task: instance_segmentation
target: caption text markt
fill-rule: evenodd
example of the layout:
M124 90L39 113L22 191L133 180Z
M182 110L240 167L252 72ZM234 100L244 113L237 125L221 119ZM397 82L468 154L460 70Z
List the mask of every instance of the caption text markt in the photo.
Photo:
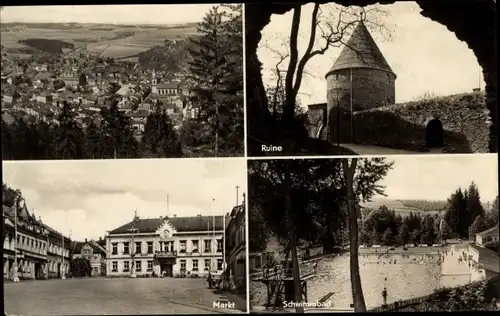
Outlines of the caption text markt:
M235 309L235 302L223 301L214 301L213 304L213 308L222 309Z

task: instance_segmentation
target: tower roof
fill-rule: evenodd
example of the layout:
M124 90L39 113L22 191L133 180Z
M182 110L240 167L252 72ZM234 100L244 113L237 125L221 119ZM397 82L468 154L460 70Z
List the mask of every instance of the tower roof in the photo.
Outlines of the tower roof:
M336 60L333 66L326 75L327 76L332 72L339 70L354 68L366 68L377 69L389 72L395 75L388 63L379 49L364 23L361 20L356 27L352 35Z

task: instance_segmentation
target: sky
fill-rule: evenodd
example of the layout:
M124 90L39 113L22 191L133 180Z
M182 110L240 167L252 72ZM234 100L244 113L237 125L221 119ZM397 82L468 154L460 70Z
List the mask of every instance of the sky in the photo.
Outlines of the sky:
M185 4L183 5L81 5L77 6L73 5L61 6L20 6L4 7L1 13L1 22L5 23L12 22L31 22L68 23L72 22L85 23L133 24L177 24L195 22L200 22L212 6L212 4Z
M40 216L43 222L67 236L71 233L72 240L97 239L104 236L106 231L114 229L133 220L135 209L139 218L157 218L161 216L172 216L221 215L232 210L236 203L236 186L239 186L239 203L242 203L242 195L246 189L246 161L242 159L219 159L214 160L210 159L111 160L12 162L3 162L3 182L13 188L21 189L29 210ZM167 211L167 194L169 202Z
M473 180L478 187L482 203L492 202L498 194L498 154L469 154L463 155L455 154L453 155L424 155L391 157L387 159L395 162L394 167L379 184L386 186L385 193L388 199L445 200L460 187L465 190Z
M365 23L396 76L396 103L411 101L425 95L447 95L470 92L475 88L484 89L485 85L479 64L472 50L468 48L466 43L460 41L442 25L420 15L420 7L414 2L397 2L396 4L367 7L367 18L376 23ZM264 84L276 85L276 81L271 75L280 55L286 52L293 12L291 11L283 15L273 15L269 24L264 28L258 51L259 60L263 63L263 76ZM332 47L323 55L317 56L310 60L306 70L310 75L305 76L299 92L299 98L302 105L326 102L326 83L324 76L333 65L342 48ZM299 47L300 57L304 52L308 41L313 3L302 7ZM338 21L329 16L339 11L334 4L322 5L324 21ZM381 23L385 23L385 28L376 27ZM289 65L287 61L281 65ZM380 13L381 8L385 14Z

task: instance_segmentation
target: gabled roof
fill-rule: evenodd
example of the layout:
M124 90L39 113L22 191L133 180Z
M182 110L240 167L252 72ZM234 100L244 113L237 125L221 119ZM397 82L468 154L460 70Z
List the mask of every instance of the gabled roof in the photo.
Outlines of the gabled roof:
M215 230L223 230L223 216L194 216L190 217L175 217L155 218L139 219L134 223L132 221L118 228L111 231L110 234L125 234L130 233L130 229L135 228L137 233L154 233L161 227L165 220L168 220L173 227L179 232L202 231L212 231L215 223Z
M325 76L326 77L332 72L339 70L354 68L368 68L386 71L395 75L363 22L361 20L358 24L352 35L342 50L339 56L332 67Z
M499 228L497 224L496 226L495 226L491 228L476 234L482 237L489 236L499 236Z
M135 222L135 225L132 221L115 229L110 232L110 234L123 234L130 233L130 229L134 227L138 230L139 233L152 233L156 231L163 223L164 219L160 218L150 218L148 219L140 219Z
M175 227L178 232L201 231L208 231L214 229L214 222L215 224L215 230L223 230L223 216L197 216L195 217L168 217L169 222Z
M91 241L85 242L81 242L73 241L71 244L72 250L74 254L80 254L82 249L86 245L88 245L93 249L94 253L106 254L106 253L105 249L96 242L92 240Z

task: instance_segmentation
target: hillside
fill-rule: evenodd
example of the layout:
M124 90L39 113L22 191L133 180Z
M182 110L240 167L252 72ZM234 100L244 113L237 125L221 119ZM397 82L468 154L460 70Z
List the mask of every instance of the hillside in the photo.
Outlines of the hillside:
M402 216L409 216L410 213L417 213L433 215L442 213L446 208L446 201L432 201L410 200L398 200L383 198L377 198L372 201L360 204L362 208L373 210L379 209L382 206L386 206L390 210L394 210L398 214Z
M167 70L173 72L177 72L186 68L189 57L189 49L191 46L189 39L184 39L175 41L169 40L165 40L163 46L156 46L148 50L137 55L139 62L144 69L154 69Z

